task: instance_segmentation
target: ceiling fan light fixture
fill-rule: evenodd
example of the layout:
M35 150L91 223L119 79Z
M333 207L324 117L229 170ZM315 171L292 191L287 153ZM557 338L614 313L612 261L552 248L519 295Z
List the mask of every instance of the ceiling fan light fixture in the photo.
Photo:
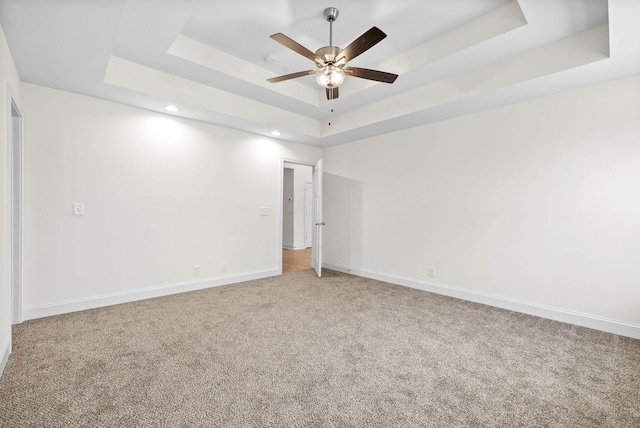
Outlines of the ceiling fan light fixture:
M329 64L319 69L316 73L316 80L319 85L323 87L331 89L339 87L344 81L345 77L345 73L342 69L331 64Z

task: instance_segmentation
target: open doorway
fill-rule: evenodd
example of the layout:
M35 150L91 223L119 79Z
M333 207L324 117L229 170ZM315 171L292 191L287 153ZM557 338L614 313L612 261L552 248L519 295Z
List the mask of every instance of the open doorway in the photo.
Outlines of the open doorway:
M312 269L312 225L313 189L312 185L313 177L313 166L288 162L283 162L282 204L282 274Z
M14 98L10 93L9 101L10 105L9 140L9 178L10 208L9 212L10 220L10 226L9 253L10 261L9 265L11 290L11 319L13 324L22 323L22 181L22 148L23 130L22 115Z

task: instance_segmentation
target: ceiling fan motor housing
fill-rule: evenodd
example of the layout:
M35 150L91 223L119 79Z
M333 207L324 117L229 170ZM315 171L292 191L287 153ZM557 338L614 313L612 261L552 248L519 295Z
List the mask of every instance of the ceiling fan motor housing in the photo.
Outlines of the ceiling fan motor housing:
M334 46L326 46L319 49L315 52L316 55L324 60L325 64L334 64L335 60L338 55L342 50L341 48Z

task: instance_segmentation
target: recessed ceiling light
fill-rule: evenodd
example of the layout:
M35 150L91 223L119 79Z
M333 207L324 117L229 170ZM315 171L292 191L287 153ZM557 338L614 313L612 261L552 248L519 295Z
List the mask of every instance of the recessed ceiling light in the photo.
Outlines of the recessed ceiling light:
M166 110L170 112L178 112L179 110L176 106L172 105L169 105L165 107L165 111Z
M264 59L265 62L269 63L273 63L277 61L277 56L274 54L268 54Z
M277 136L276 137L281 135L282 134L278 131L275 131L271 132L272 137L273 136Z

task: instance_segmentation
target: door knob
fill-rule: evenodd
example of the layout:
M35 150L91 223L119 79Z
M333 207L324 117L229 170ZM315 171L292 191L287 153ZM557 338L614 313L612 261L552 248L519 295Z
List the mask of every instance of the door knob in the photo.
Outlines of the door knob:
M322 223L317 223L314 225L319 226L323 226L327 224L324 222L320 222Z

